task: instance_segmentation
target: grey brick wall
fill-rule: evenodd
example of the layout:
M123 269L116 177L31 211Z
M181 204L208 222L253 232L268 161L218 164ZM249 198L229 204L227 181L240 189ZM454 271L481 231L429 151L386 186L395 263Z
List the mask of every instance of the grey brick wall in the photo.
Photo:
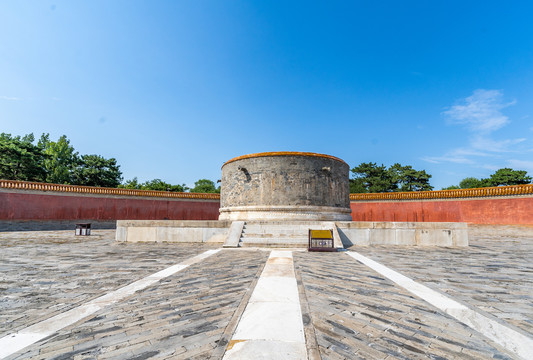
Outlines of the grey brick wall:
M294 156L269 156L249 158L238 160L228 163L222 167L221 192L221 207L248 206L274 206L279 205L306 206L327 206L345 208L349 208L349 166L344 162L328 158L305 156Z

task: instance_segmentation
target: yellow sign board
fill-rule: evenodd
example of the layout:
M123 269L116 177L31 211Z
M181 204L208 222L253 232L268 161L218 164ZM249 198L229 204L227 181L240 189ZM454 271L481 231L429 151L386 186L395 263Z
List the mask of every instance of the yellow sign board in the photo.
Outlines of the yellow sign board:
M332 239L332 234L330 230L310 230L311 234L311 238L330 239Z

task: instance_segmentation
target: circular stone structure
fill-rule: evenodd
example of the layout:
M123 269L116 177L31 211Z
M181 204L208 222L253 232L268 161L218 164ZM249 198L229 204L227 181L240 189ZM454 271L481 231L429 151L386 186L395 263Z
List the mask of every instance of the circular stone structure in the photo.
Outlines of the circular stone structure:
M240 156L227 161L222 167L220 220L269 220L288 221L297 220L330 221L351 221L349 194L349 166L341 159L328 155L303 152L267 152Z

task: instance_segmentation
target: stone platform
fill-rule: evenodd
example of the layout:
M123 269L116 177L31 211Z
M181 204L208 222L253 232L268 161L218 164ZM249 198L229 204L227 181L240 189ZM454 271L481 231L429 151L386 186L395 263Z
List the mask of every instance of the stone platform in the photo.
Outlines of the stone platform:
M470 246L463 248L439 248L395 246L353 246L343 253L311 253L296 249L222 249L220 243L177 244L115 242L114 231L96 230L91 237L75 237L72 232L18 232L0 233L1 302L0 307L0 357L11 359L243 359L273 358L272 351L289 348L293 351L275 355L275 359L510 359L527 358L533 341L533 228L479 227L470 228ZM467 324L468 319L457 315L455 309L480 319L479 324ZM277 329L281 317L283 330L268 338L268 329ZM485 324L501 329L494 335ZM266 319L256 316L270 310ZM420 286L426 292L414 295Z
M225 247L307 247L309 229L326 229L333 230L336 248L349 247L355 245L383 245L463 247L468 245L467 225L463 223L438 222L434 223L408 222L363 222L341 221L282 221L278 220L262 221L224 221L148 220L118 220L117 224L116 241L132 242L223 243Z

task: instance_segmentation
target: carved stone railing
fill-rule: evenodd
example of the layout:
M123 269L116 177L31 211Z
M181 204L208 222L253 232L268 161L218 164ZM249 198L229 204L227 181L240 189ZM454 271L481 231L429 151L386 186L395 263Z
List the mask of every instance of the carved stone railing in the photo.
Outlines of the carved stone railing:
M497 197L502 196L512 196L533 194L533 184L527 184L525 185L520 185L478 188L466 189L460 189L433 191L407 192L368 193L362 193L350 194L350 201L370 201L387 200L391 201L414 200L448 199L461 198Z
M170 198L195 199L216 200L220 200L220 195L212 193L195 193L173 192L162 191L144 190L125 189L117 188L109 188L86 186L70 185L54 184L33 182L6 180L0 180L0 188L18 190L40 191L47 192L77 193L81 194L98 195L113 195L126 196L147 197Z

